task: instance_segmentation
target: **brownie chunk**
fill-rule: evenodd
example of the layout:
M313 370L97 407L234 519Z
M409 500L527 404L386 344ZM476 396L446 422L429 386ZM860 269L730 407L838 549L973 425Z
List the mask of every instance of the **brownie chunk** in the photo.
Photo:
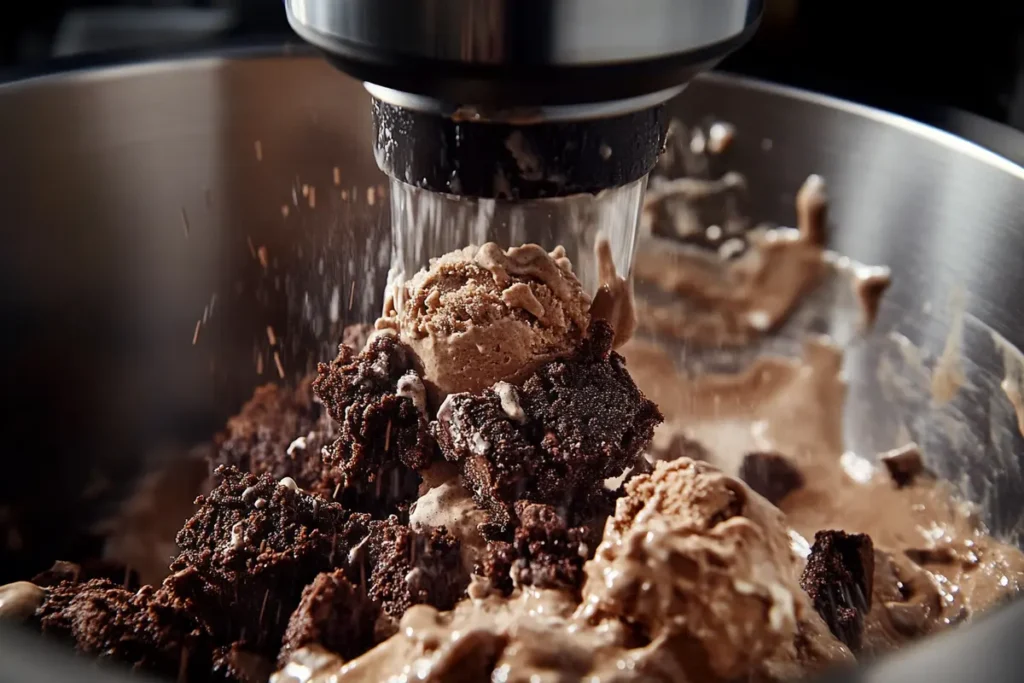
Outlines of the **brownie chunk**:
M210 662L208 645L204 634L182 603L176 601L166 593L147 586L135 592L126 590L104 579L94 579L83 582L64 581L48 588L46 598L34 617L34 622L44 636L68 642L81 654L124 663L134 669L176 678L183 672L195 680L209 680Z
M487 550L476 571L490 582L491 586L507 595L515 586L532 586L538 588L567 590L578 593L584 578L583 563L593 555L600 532L596 534L589 528L579 527L569 528L564 519L553 506L522 501L515 505L518 521L512 542L497 541L489 542Z
M433 429L445 458L458 464L464 482L480 506L488 510L500 526L514 522L514 502L524 499L573 509L602 488L605 479L621 475L627 467L634 467L662 417L655 405L644 397L627 372L623 358L611 350L613 332L606 322L598 321L591 325L590 334L571 358L550 362L528 377L521 388L500 387L501 395L492 389L476 394L463 393L450 395L439 410Z
M267 474L257 476L222 467L216 472L223 480L208 496L198 498L199 509L176 536L181 552L171 565L172 574L165 580L165 587L188 604L197 613L217 644L227 645L242 640L250 652L272 658L277 655L289 616L299 604L303 588L321 574L344 562L349 550L369 534L369 516L350 512L340 506L297 489L290 479L280 482Z
M739 468L739 476L751 489L762 496L774 505L778 505L788 494L804 485L805 479L801 471L783 454L772 452L754 452L745 455Z
M331 421L320 405L313 400L310 377L293 389L270 384L257 388L253 396L243 407L240 413L228 420L226 430L215 438L215 449L211 465L211 471L222 465L234 466L241 471L256 474L268 473L277 479L290 477L303 489L329 498L341 478L322 463L321 454L323 447L333 442L335 435Z
M423 384L413 367L413 354L393 335L380 335L371 341L364 352L358 354L349 347L342 345L336 358L328 364L320 363L313 388L331 417L339 423L338 438L324 453L324 463L335 469L342 483L340 500L349 508L375 513L391 513L407 506L415 499L420 478L415 471L427 468L433 460L435 448L428 429Z
M380 604L383 611L396 621L414 604L428 604L442 611L450 609L462 598L470 576L463 570L459 542L443 527L419 531L400 523L395 516L386 520L372 521L366 541L350 551L348 570L350 579L354 584L366 586L369 597Z
M321 574L303 591L301 602L290 618L278 662L283 666L294 651L311 644L316 644L340 655L346 660L354 659L374 645L374 630L380 611L379 606L367 596L366 592L353 585L347 577L343 569Z
M820 531L815 534L815 539L804 571L801 577L801 585L811 598L814 606L835 636L856 652L861 649L864 619L871 606L874 570L874 550L870 537L864 534L848 534L842 531Z

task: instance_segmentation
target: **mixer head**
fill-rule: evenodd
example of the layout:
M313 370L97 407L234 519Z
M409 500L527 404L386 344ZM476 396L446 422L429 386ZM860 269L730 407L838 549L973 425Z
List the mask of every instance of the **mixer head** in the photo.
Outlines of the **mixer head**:
M635 232L645 181L663 146L668 123L662 105L698 73L711 67L753 34L762 12L763 0L285 0L289 21L300 36L323 49L339 68L364 82L373 99L377 164L415 201L418 193L489 200L519 204L572 196L577 207L569 212L610 224L626 211L624 230ZM556 224L567 210L549 206L530 212L533 226L544 214L550 217L543 233L562 232ZM612 249L619 270L627 269L632 258L632 239L619 239ZM548 245L566 235L539 235L519 235Z

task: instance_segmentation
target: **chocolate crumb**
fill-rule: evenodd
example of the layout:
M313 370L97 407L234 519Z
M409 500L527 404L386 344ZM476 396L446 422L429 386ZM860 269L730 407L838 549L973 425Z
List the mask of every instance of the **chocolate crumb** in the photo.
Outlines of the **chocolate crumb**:
M953 565L961 562L966 567L970 567L969 563L962 560L953 548L947 545L942 545L932 548L908 548L904 550L904 554L912 561L918 565L922 566L929 565Z
M811 598L815 608L827 624L834 635L856 653L861 648L864 622L864 617L871 607L874 567L874 550L870 537L864 534L848 534L842 531L817 531L812 549L800 581L803 588Z
M750 488L773 504L778 505L788 494L804 485L805 479L801 471L784 455L774 452L753 452L745 455L739 469L739 476Z
M903 488L912 484L922 475L926 473L922 455L916 443L907 445L887 452L880 455L880 460L884 465L897 488Z

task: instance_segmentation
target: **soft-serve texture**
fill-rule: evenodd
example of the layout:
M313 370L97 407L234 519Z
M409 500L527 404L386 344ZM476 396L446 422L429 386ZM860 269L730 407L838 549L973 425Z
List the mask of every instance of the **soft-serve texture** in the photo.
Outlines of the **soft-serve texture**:
M599 242L600 290L588 297L559 248L472 246L440 257L406 282L393 283L375 333L353 328L337 356L298 388L262 387L213 445L210 488L180 532L168 575L153 586L139 586L115 556L98 563L60 563L28 581L0 588L0 612L84 653L178 680L321 683L351 681L666 682L776 681L798 679L884 652L966 619L1017 593L1024 578L1024 555L988 536L973 514L930 474L913 443L883 455L878 466L844 453L841 428L845 387L836 340L804 336L798 356L745 353L793 320L804 303L841 269L850 272L848 295L870 325L889 273L853 265L825 250L825 183L814 176L797 195L797 229L761 228L742 238L710 232L693 239L688 221L673 219L672 209L716 188L685 183L660 187L649 198L636 279L647 295L634 312L631 283L616 274Z

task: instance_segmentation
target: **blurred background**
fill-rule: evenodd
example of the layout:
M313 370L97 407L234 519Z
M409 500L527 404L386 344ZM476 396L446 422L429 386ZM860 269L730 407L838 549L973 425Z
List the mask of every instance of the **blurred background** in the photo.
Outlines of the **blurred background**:
M848 98L926 120L942 119L950 108L970 112L1024 131L1024 3L1019 0L980 0L942 3L907 0L900 2L833 0L769 0L764 27L754 42L722 66L729 70ZM292 39L280 0L44 0L18 4L17 14L0 20L0 72L22 73L43 67L54 57L90 55L120 50L185 48L279 38Z

